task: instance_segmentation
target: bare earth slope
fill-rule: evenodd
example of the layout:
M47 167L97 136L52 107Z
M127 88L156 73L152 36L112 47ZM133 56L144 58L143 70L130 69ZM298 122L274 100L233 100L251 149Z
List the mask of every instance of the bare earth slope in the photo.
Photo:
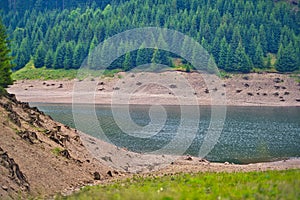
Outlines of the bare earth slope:
M0 97L0 199L7 199L20 197L25 199L27 195L41 197L85 185L89 183L93 183L94 179L105 179L110 169L91 157L82 144L78 134L73 130L59 123L55 122L49 117L44 115L36 109L29 108L28 104L18 102L12 96L10 99L5 97Z

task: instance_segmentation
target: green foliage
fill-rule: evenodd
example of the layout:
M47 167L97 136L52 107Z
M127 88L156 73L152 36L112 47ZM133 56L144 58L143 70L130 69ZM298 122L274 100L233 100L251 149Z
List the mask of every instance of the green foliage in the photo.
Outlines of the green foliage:
M85 57L84 48L82 44L78 44L75 48L73 58L73 63L72 68L76 69L80 68L81 65Z
M257 45L255 52L254 58L253 59L253 63L255 67L260 68L264 68L263 55L263 50L261 46L262 45Z
M121 69L114 69L112 70L105 70L102 75L105 77L114 77L115 75L116 74L122 71Z
M123 69L126 71L130 70L132 66L133 68L134 64L134 60L133 53L129 52L128 51L125 55L124 61L123 64Z
M54 155L59 156L61 151L62 151L62 149L58 147L55 148L50 151L54 154Z
M44 67L40 68L36 68L34 67L32 62L29 62L25 67L20 70L17 71L12 74L12 78L15 80L27 80L25 79L32 80L37 80L35 79L42 80L56 80L69 79L73 79L77 77L77 70L72 70L56 69L58 70L52 69L48 69Z
M5 92L4 88L8 87L7 86L12 84L13 82L11 78L12 58L13 57L9 56L10 50L8 45L9 45L7 38L6 29L2 23L1 17L0 19L0 95L4 94Z
M247 173L240 172L234 173L214 173L182 174L170 175L159 177L145 178L138 176L134 176L133 178L116 182L112 184L95 186L87 186L83 188L78 192L68 197L58 197L57 199L106 199L180 199L300 199L300 194L299 190L300 184L300 170L288 170L286 171L247 172Z
M47 52L45 59L44 64L46 68L52 68L53 66L53 58L54 56L52 51L51 50Z
M249 57L246 55L245 50L240 42L235 52L234 59L234 64L233 62L234 69L235 71L239 71L245 73L249 73L251 71L252 67Z
M213 55L217 65L222 69L228 71L249 72L253 67L261 69L265 67L262 62L270 52L279 58L279 48L282 44L285 50L289 43L293 44L294 49L288 50L293 54L300 55L300 24L299 11L297 12L285 1L276 2L269 0L248 1L244 2L219 0L215 1L177 0L172 1L136 0L122 0L118 1L106 0L87 1L78 0L58 1L33 0L29 3L21 3L21 1L13 1L3 0L0 4L4 11L2 15L12 40L12 56L16 57L14 62L16 65L15 70L24 67L33 57L36 67L46 66L47 68L62 69L78 69L83 61L100 42L117 33L133 28L152 26L163 27L173 29L192 37L204 47L209 53ZM172 54L163 51L151 49L144 49L141 45L140 50L130 53L131 58L125 61L125 55L118 59L111 65L111 69L121 68L125 71L134 67L140 63L146 64L151 62L171 65L170 60L174 58ZM278 64L278 69L283 72L297 70L300 64L300 59L297 55L297 68ZM188 56L194 50L187 43L177 47ZM121 52L122 45L108 47L110 51ZM246 60L237 62L235 56L237 52ZM163 45L167 44L163 35L158 38L159 43ZM243 50L236 50L241 42ZM177 44L175 39L172 43Z
M54 57L53 68L55 69L59 69L64 68L64 64L66 53L66 45L64 42L60 44L57 49Z
M34 56L34 63L35 67L40 68L44 66L45 65L45 61L46 53L43 43L41 43L38 47L36 52Z
M278 55L278 59L276 63L276 69L281 72L290 72L294 71L298 69L297 62L297 56L293 46L291 42L287 47L283 47L281 44Z
M187 73L191 72L191 68L190 65L187 65L186 70L185 70Z
M232 78L232 77L233 76L225 71L220 70L218 76L223 79Z

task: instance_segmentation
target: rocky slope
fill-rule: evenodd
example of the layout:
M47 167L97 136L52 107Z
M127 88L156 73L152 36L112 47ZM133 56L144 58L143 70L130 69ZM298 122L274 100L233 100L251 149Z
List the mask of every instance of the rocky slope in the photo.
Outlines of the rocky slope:
M106 173L112 170L93 158L83 146L77 131L54 121L35 108L30 108L27 103L18 102L13 95L0 97L0 199L4 199L27 198L31 196L38 197L43 197L68 190L72 190L80 186L92 183L96 180L103 180L110 176Z

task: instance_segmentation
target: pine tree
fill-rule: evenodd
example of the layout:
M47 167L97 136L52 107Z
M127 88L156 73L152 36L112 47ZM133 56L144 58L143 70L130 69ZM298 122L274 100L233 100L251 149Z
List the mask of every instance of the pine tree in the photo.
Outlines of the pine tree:
M45 63L44 63L46 55L46 53L45 48L43 43L40 43L38 47L34 56L33 62L34 60L34 65L36 68L40 68L44 66Z
M219 60L220 48L220 42L219 38L216 37L213 41L211 52L214 58L214 59L218 61Z
M80 43L78 44L77 44L74 51L73 60L73 65L72 65L74 69L76 69L80 68L81 65L83 61L85 56L84 52L84 48Z
M246 55L245 50L241 43L242 42L240 42L235 52L234 59L233 67L234 71L239 71L245 73L247 73L251 71L252 67L249 57Z
M151 63L151 61L153 53L153 49L147 48L143 48L143 46L139 48L137 52L136 65L137 66L138 66Z
M44 63L47 69L48 68L52 68L53 66L53 58L54 60L53 51L51 50L49 50L46 55Z
M123 62L123 67L124 71L126 71L130 70L133 66L133 59L130 52L127 52L125 55L124 64Z
M64 59L64 67L65 69L69 69L73 68L73 54L74 44L72 42L68 42L70 43L67 43L66 47L66 51Z
M266 56L268 47L267 39L265 29L263 25L260 25L259 32L259 41L260 41L264 56Z
M233 53L236 53L232 50L231 45L228 45L227 52L227 56L226 65L224 67L225 71L235 71L234 60L235 62L235 54Z
M11 76L12 61L12 57L9 56L10 51L9 47L9 43L7 37L6 30L3 24L2 25L2 21L0 18L0 95L5 93L4 87L5 88L13 83Z
M27 37L23 39L20 45L18 52L16 56L16 62L15 60L16 65L15 69L19 69L23 67L29 62L30 58L30 46L28 38Z
M65 43L61 43L58 47L55 54L54 59L53 67L56 69L64 68L64 60L66 53L66 45Z
M297 65L297 57L295 49L292 43L288 43L290 44L286 47L283 47L283 45L280 45L277 62L276 63L276 69L281 72L291 72L297 70L298 66Z
M222 69L225 69L226 65L227 67L228 55L228 45L225 37L223 37L223 39L221 41L220 48L219 59L218 63L218 67Z
M263 60L263 52L262 48L260 44L258 44L256 48L255 54L252 63L253 61L254 66L258 68L262 68L264 67Z
M272 67L272 63L271 62L272 58L270 54L268 54L267 57L266 63L264 64L265 68L271 68Z
M170 66L171 63L170 60L167 55L166 51L161 50L159 49L155 49L153 55L152 59L151 60L152 63L160 64L168 66Z
M231 44L231 48L234 52L236 50L239 44L242 40L240 32L240 27L238 26L236 26L233 31L233 33L232 38L230 44Z

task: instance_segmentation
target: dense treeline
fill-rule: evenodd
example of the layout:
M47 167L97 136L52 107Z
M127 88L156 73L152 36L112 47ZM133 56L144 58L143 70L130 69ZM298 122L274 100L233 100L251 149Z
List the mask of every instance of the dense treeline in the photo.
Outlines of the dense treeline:
M96 6L101 7L99 8L104 8L107 4L112 2L112 0L50 0L52 1L46 0L25 0L27 1L21 0L1 0L0 3L0 8L2 8L4 12L12 11L22 13L26 11L26 10L30 10L34 9L38 11L57 9L67 9L74 8L82 6L90 6L94 4ZM120 3L124 1L123 0L115 1Z
M249 72L255 68L268 68L273 65L281 72L298 70L300 65L300 13L297 6L292 6L284 1L275 3L271 0L254 0L250 1L232 0L192 0L188 1L182 0L136 0L111 2L105 6L94 3L81 5L79 0L64 1L64 5L70 4L70 8L56 9L56 2L52 2L52 9L41 9L37 2L49 2L36 0L33 7L21 13L14 11L12 7L8 6L4 15L4 21L8 26L8 30L11 36L12 44L12 54L15 58L16 69L22 68L32 58L36 67L75 69L79 68L84 58L94 49L97 44L112 35L133 28L151 26L165 27L182 32L194 38L213 55L215 61L220 69L227 71ZM145 49L141 49L133 52L129 52L113 63L112 68L122 67L126 70L141 63L154 62L166 64L170 64L170 54L159 50L151 49ZM274 65L274 58L277 58Z

